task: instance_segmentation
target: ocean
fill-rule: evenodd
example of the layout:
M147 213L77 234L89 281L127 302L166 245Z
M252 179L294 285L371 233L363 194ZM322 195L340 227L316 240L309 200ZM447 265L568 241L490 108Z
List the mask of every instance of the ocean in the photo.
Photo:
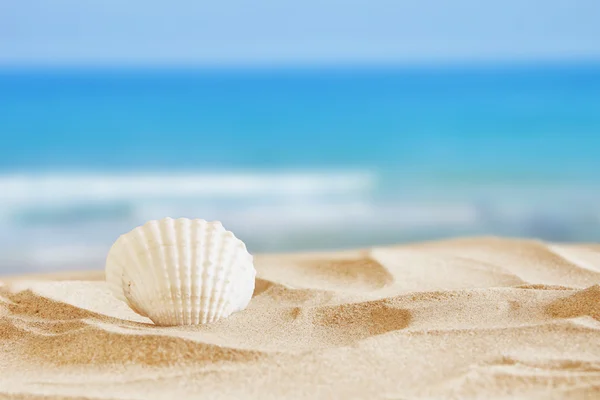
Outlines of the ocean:
M339 248L442 238L460 235L501 235L537 238L554 241L600 241L600 64L555 65L286 69L0 69L0 273L77 268L101 268L108 248L117 236L152 218L185 216L220 220L246 242L252 252Z

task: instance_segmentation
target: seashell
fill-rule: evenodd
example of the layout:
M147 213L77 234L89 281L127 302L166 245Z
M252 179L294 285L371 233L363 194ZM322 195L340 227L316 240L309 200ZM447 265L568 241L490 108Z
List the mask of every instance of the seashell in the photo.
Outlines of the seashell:
M166 219L150 221L119 237L110 249L106 263L106 281L115 296L126 303L137 313L151 319L155 324L164 326L204 324L216 321L246 308L254 291L256 270L253 265L253 258L248 252L244 243L231 232L226 230L219 221L210 222L200 219Z

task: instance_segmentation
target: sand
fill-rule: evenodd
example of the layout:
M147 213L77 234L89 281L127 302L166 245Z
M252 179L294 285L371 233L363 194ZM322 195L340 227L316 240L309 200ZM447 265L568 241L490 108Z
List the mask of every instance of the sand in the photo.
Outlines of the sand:
M114 298L107 289L101 271L4 278L0 291L0 398L31 399L160 399L219 398L394 399L429 398L486 399L490 398L589 399L600 397L600 245L552 245L536 241L490 238L474 238L339 252L256 256L257 279L254 297L247 309L217 323L195 327L157 327Z

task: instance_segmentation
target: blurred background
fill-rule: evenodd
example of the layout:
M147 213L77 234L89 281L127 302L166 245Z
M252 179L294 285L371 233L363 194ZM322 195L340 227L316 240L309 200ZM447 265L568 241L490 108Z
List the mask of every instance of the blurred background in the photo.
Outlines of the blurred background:
M150 219L181 216L220 220L246 242L252 252L293 251L376 245L470 235L500 235L538 238L553 241L600 241L600 4L597 0L494 1L458 0L349 0L174 2L139 1L5 0L0 3L0 274L103 267L108 247L121 234Z

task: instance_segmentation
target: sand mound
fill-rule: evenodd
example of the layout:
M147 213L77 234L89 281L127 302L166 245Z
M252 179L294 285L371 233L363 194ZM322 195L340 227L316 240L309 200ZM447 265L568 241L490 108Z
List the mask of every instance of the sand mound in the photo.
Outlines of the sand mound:
M600 321L600 285L596 285L578 292L570 296L552 302L547 308L548 313L554 317L563 318L572 318L582 316L589 316L599 321Z
M12 318L7 318L0 327L0 339L17 339L25 357L53 365L78 365L111 364L164 365L189 363L242 362L256 360L261 356L260 352L220 347L164 335L134 335L108 331L96 325L100 322L132 325L152 330L153 325L131 321L116 321L112 318L36 295L30 289L13 294L5 291L1 294L11 302L6 305Z
M540 242L486 238L457 240L347 252L256 256L257 277L255 292L249 308L215 324L193 327L156 327L147 318L139 316L112 296L98 272L76 273L70 281L68 275L11 277L0 288L0 398L37 399L57 398L124 399L219 398L355 398L376 399L427 398L600 398L600 251L593 246L548 245Z
M361 293L381 289L393 283L394 278L386 268L370 257L362 255L351 257L343 253L338 256L327 255L323 256L317 255L278 256L272 257L263 256L260 260L263 266L262 276L275 281L297 288L304 288L356 292ZM287 267L281 268L282 263Z

